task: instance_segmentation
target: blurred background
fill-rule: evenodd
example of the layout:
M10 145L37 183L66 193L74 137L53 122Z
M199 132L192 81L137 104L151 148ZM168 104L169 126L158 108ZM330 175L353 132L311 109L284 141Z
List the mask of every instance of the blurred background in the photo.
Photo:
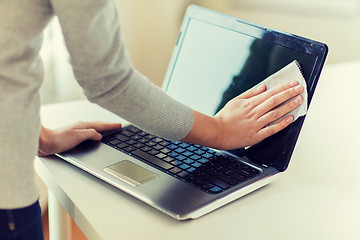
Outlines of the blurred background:
M195 4L231 15L239 18L282 31L291 33L326 43L330 49L326 64L360 60L360 46L358 46L360 39L360 0L304 0L300 1L284 0L181 0L174 1L163 0L116 0L123 32L132 61L135 67L157 85L161 84L178 35L178 31L186 8L189 4ZM74 78L69 61L69 55L64 46L63 39L58 22L55 18L45 31L45 39L41 54L44 60L45 68L45 80L41 89L42 103L45 104L84 98L81 90Z

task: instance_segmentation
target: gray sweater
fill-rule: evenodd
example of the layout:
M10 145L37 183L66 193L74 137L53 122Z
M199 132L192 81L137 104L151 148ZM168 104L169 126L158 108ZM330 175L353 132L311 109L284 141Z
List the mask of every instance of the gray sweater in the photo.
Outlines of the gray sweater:
M38 147L38 140L40 128L39 110L40 106L39 95L39 88L43 79L43 65L39 53L42 42L42 32L52 18L58 16L69 52L74 73L85 94L90 101L94 102L142 128L150 132L170 139L177 140L185 137L192 128L194 115L191 109L173 100L132 67L121 36L118 17L114 3L110 0L88 0L84 1L68 0L0 0L0 142L0 209L18 208L30 205L38 199L38 193L34 178L34 170L33 163Z

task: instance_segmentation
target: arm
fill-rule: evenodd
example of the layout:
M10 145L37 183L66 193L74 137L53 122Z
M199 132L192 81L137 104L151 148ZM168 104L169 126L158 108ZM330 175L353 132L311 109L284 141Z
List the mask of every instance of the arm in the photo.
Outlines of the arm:
M291 82L274 89L273 91L265 91L265 85L255 89L251 89L230 101L217 115L213 117L194 111L194 123L192 128L186 137L182 139L184 141L210 147L221 149L231 149L238 148L255 144L287 127L293 121L293 117L290 116L275 124L267 127L267 125L300 105L302 101L302 97L300 96L278 108L275 107L287 100L294 97L303 91L303 86L298 86L298 82ZM101 140L102 136L100 132L108 131L120 128L122 124L118 123L88 122L78 122L76 124L53 130L46 128L42 126L40 134L38 156L45 156L66 151L71 149L86 140L92 140L96 141Z
M75 76L82 87L88 99L111 111L148 132L173 140L183 139L184 141L222 149L236 148L254 144L288 126L292 121L291 116L276 124L266 127L271 122L298 106L292 101L276 109L272 109L297 94L293 89L297 83L283 86L274 90L265 91L265 87L258 89L253 89L233 99L214 117L203 115L172 99L135 70L130 63L120 32L120 28L116 10L111 0L70 1L66 0L51 0L54 12L58 15L64 35L66 44L70 54ZM204 136L203 128L208 130Z
M163 92L160 88L151 83L148 79L133 68L122 37L116 6L112 0L90 0L84 1L62 0L50 0L54 12L59 19L67 48L69 52L74 74L89 101L99 105L148 132L173 140L178 140L185 137L193 125L193 112L190 108L174 100Z

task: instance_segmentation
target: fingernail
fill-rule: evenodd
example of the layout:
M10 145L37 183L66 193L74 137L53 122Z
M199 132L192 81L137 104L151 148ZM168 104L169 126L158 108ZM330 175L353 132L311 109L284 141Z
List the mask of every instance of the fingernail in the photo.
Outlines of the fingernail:
M262 91L264 87L264 85L259 85L261 86L258 86L256 90L258 91Z
M299 83L296 81L291 81L290 84L290 86L295 86Z
M294 101L296 104L300 104L301 103L303 99L302 96L299 96L295 98Z
M293 116L289 116L286 121L289 123L291 123L294 119L294 117Z
M300 85L296 87L295 86L295 91L298 92L302 92L303 91L303 87Z

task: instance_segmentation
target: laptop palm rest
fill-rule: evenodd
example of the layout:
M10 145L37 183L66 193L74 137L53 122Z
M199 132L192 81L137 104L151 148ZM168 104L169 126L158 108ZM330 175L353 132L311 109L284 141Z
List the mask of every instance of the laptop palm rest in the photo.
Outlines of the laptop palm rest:
M127 160L122 160L124 161L119 162L103 169L105 171L122 180L132 185L133 186L137 186L144 183L155 179L159 176Z

